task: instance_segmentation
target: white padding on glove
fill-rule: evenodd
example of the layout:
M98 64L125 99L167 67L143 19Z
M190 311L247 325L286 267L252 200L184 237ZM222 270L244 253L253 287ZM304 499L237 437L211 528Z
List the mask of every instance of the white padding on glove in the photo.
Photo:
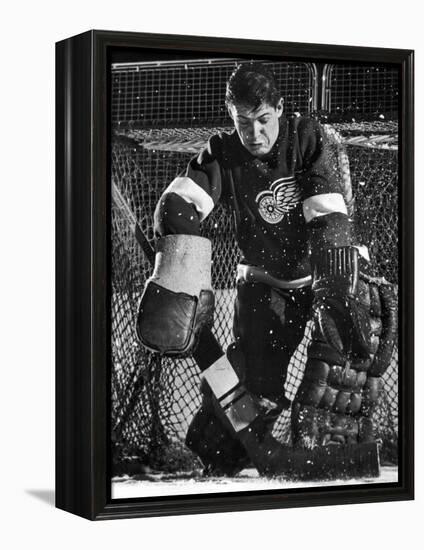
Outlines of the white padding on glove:
M188 235L169 235L161 238L158 242L155 260L154 272L149 280L154 282L174 292L183 292L192 296L199 296L201 290L212 290L211 277L211 241L203 237Z

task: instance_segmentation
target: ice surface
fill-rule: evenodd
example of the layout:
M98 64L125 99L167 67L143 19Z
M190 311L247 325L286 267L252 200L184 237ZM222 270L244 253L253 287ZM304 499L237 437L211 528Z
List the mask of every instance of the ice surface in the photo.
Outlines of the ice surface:
M246 469L234 478L203 478L198 473L186 474L162 474L156 473L146 474L137 478L125 476L112 479L112 499L150 497L213 493L224 493L240 491L252 491L305 488L312 487L323 487L381 483L396 483L398 479L398 466L381 467L381 475L377 478L361 478L324 481L297 482L289 481L279 478L267 479L259 476L255 469Z

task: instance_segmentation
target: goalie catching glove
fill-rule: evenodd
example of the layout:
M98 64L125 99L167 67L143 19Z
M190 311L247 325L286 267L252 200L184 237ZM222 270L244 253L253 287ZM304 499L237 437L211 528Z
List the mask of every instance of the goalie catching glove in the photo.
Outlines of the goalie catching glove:
M211 242L206 238L189 235L167 235L158 241L154 272L147 282L141 299L136 327L138 337L142 344L152 351L171 356L183 356L191 353L196 346L202 327L211 327L213 322L214 297L211 285Z

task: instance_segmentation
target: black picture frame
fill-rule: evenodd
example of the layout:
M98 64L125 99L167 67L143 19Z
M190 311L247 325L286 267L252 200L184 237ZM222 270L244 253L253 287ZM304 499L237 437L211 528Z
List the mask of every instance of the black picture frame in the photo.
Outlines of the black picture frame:
M323 45L205 37L115 32L92 30L57 43L56 48L56 383L56 507L92 520L183 514L220 512L371 502L406 500L414 498L414 445L413 320L414 312L413 271L413 198L414 124L413 51L409 50ZM110 234L108 224L110 203L108 149L109 124L108 69L111 51L118 48L141 53L144 49L254 56L279 56L288 59L389 63L399 66L401 78L399 142L400 198L400 280L399 289L400 305L399 354L402 367L399 373L399 479L397 483L274 491L248 492L131 499L112 502L110 495L109 419L108 402L110 393L109 364L109 314L108 305L109 279L107 250Z

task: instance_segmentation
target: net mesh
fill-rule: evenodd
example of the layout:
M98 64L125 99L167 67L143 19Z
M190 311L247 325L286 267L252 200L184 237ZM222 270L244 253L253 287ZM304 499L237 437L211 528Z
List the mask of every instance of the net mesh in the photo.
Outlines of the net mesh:
M210 134L227 129L231 123L224 106L225 81L241 59L208 59L200 60L122 64L113 66L111 82L112 160L112 181L120 190L149 241L153 242L153 211L162 191L186 165L189 158L203 146ZM198 368L192 359L161 359L142 348L136 339L134 329L139 299L151 268L135 239L125 212L112 204L111 258L112 276L111 312L112 366L112 436L115 473L139 471L140 465L166 471L189 470L198 465L197 460L184 446L185 431L200 403ZM397 122L354 122L360 119L398 111L398 71L388 66L351 66L343 64L323 67L323 101L318 97L317 66L312 63L280 62L265 61L275 73L277 82L284 94L286 112L308 114L321 106L340 122L333 126L342 134L356 200L356 230L360 240L369 246L376 273L396 284L398 274L397 219ZM218 206L203 224L203 234L213 242L213 281L217 303L214 332L224 349L230 343L234 297L234 276L239 254L234 238L234 220ZM397 350L384 377L384 391L376 413L377 436L384 441L384 456L395 462L397 449ZM290 363L286 386L287 397L293 398L303 374L310 331L308 326L305 335ZM273 431L279 440L290 442L289 411L284 411ZM350 117L350 124L340 123L347 112Z
M147 465L156 469L171 471L193 469L198 461L184 446L184 438L189 423L200 404L198 368L191 358L174 360L159 358L143 349L136 339L134 330L138 304L144 284L152 270L134 237L124 213L113 204L112 209L112 291L111 308L112 330L112 417L115 471L131 471L131 465ZM384 146L349 144L349 139L357 132L348 125L339 125L338 130L343 133L349 160L352 183L356 202L356 229L362 243L369 245L376 273L397 284L398 263L397 244L397 149ZM170 129L163 132L162 139L157 133L152 137L163 147L149 146L151 133L115 133L112 142L112 181L120 190L149 240L153 240L153 212L160 195L169 183L186 165L192 154L192 142L198 148L215 128L204 128L193 133L188 129L179 137L180 149L167 150L166 143L178 143ZM234 238L234 219L218 206L203 224L203 235L212 240L213 250L212 280L216 295L215 335L225 349L231 341L235 275L239 254ZM397 351L384 378L384 391L376 413L377 436L383 440L383 456L396 461L397 435ZM310 332L308 326L305 336L291 360L286 385L286 395L292 399L302 378ZM274 428L274 435L281 441L290 442L289 411L284 411ZM364 131L364 143L371 137ZM388 134L393 136L393 127Z
M326 108L334 115L340 114L344 117L348 115L353 116L371 116L375 117L392 113L397 115L399 104L399 70L387 65L375 65L373 66L336 64L327 67L329 68L327 81L328 85L327 96L328 104Z
M176 125L180 126L201 125L212 123L216 125L231 123L225 105L225 83L237 64L245 61L235 59L212 59L171 63L157 62L139 64L115 65L112 72L112 124L132 124L150 126ZM284 91L285 109L289 112L298 111L305 114L314 109L313 84L314 74L311 63L275 62L263 61L274 72L277 84Z

